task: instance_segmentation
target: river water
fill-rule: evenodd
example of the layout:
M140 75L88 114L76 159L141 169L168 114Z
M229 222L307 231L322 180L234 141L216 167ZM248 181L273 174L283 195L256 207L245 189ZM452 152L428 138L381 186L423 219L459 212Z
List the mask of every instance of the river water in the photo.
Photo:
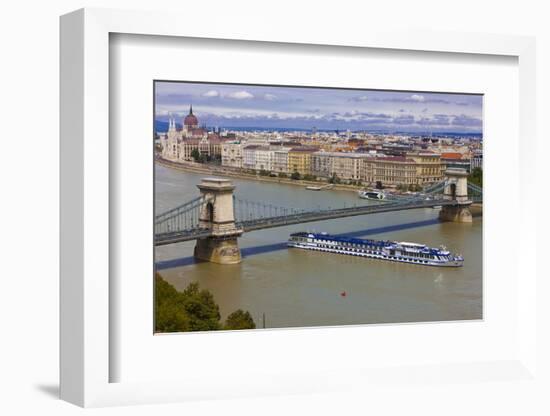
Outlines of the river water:
M303 224L245 233L238 241L244 258L239 265L220 265L192 260L194 241L156 247L156 266L163 278L180 290L195 281L212 292L224 318L238 308L250 311L259 329L265 316L265 328L302 327L328 325L412 322L482 319L482 218L475 216L473 224L441 223L437 221L438 210L429 208L416 210L376 214ZM352 234L357 237L423 243L433 247L444 245L453 253L463 254L465 261L462 268L442 268L405 264L287 248L284 244L291 232L309 231ZM243 199L261 201L275 205L298 208L330 207L334 208L368 203L350 191L306 191L303 187L233 178L236 196ZM197 185L205 175L183 172L156 165L155 202L157 214L198 196Z

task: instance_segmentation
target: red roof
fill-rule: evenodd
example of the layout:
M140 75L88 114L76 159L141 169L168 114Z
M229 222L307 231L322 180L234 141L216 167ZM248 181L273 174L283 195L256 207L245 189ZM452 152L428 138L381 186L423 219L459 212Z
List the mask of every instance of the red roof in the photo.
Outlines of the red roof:
M319 150L319 148L315 146L307 146L303 145L305 146L293 147L292 147L290 151L293 152L315 152Z
M383 156L378 156L377 158L376 156L376 160L380 160L398 162L407 162L412 161L403 156L387 156L381 157Z
M192 128L190 132L193 137L202 137L205 133L206 132L204 129L200 128Z
M447 153L442 153L441 156L442 159L462 159L462 154L457 152L449 152Z
M212 133L208 135L208 139L211 144L216 144L221 143L222 140L220 138L216 133Z

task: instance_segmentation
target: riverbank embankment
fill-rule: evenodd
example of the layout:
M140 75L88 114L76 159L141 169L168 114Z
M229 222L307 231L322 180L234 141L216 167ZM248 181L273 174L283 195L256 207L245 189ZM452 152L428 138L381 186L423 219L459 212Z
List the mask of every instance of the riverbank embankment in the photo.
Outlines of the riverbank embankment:
M155 158L156 163L169 168L185 172L200 173L210 175L243 179L265 182L283 184L303 187L310 186L321 186L328 184L325 182L317 181L295 180L288 178L265 176L251 174L240 171L234 171L227 168L192 162L174 162L159 158ZM343 184L333 184L332 189L342 191L351 191L355 192L365 187L361 186Z

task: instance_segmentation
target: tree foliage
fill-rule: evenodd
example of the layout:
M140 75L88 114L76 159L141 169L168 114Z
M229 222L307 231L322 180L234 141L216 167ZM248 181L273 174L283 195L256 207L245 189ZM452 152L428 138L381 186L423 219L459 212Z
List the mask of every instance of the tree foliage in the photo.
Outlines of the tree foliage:
M398 189L396 190L403 191L418 192L422 191L422 186L418 184L408 184L402 183L404 184L398 184L396 188Z
M216 303L211 292L205 289L201 290L199 284L195 282L188 285L184 291L180 292L167 282L157 273L155 277L155 332L164 332L209 331L223 329L245 329L256 328L249 312L240 310L236 311L229 316L225 326L221 324L219 307Z
M330 177L328 182L332 184L340 184L341 182L340 178L335 174L337 173L333 173L331 177Z
M201 162L201 155L198 149L197 150L196 148L191 151L191 155L195 161L196 162Z
M418 184L409 184L408 189L409 191L414 192L420 192L422 190L422 186L421 186Z
M181 332L190 330L189 319L180 302L181 300L178 293L174 287L165 281L157 273L155 281L155 330L158 332Z
M186 313L190 319L190 331L203 331L220 329L220 318L219 307L215 302L213 296L208 290L199 290L199 284L195 282L188 285L188 287L182 292L182 296L184 299L183 306Z
M291 174L291 179L294 180L300 180L301 176L299 172L296 171Z
M483 186L483 173L481 167L477 167L472 170L472 171L468 177L468 181L472 183L481 187Z
M251 329L255 329L256 326L249 312L238 309L227 317L224 327L224 329L228 330Z

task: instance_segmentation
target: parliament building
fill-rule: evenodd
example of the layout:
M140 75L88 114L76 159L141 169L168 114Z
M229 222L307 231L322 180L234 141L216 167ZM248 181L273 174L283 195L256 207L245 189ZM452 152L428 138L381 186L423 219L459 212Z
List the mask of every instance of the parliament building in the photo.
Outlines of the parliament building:
M194 160L192 155L194 150L198 150L199 154L214 158L221 157L222 150L221 149L222 140L218 134L214 132L208 132L205 127L199 127L199 123L198 119L193 113L192 105L190 106L189 113L183 120L183 126L180 130L176 126L176 121L174 117L170 117L168 131L160 137L160 142L162 149L162 158L174 161L190 161Z

